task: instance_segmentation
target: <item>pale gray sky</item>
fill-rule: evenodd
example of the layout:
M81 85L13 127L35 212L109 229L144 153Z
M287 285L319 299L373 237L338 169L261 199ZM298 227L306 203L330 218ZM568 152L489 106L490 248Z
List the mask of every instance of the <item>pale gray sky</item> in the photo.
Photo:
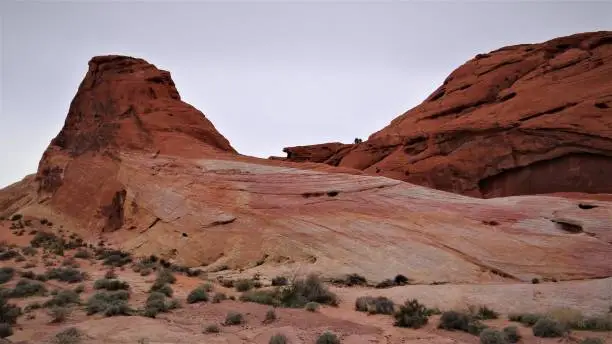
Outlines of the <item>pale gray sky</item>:
M143 58L163 69L170 71L184 100L202 111L240 153L256 156L282 155L282 147L335 141L350 142L356 137L365 137L388 124L393 118L419 103L439 85L451 71L478 53L490 51L511 44L538 42L578 32L612 29L612 2L545 2L385 1L381 2L313 1L240 2L50 1L22 1L0 0L1 42L0 187L10 184L35 171L43 151L62 126L71 100L87 69L87 62L93 55L124 54Z

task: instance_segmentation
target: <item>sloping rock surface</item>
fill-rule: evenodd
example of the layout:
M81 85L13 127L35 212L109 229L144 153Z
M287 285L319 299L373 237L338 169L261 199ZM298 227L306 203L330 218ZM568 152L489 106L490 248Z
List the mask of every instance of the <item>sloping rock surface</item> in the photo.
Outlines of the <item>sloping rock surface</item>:
M486 198L503 196L563 192L612 193L612 179L606 175L612 168L612 32L592 32L554 39L540 44L527 44L505 47L486 54L480 54L452 72L440 87L421 104L395 119L386 127L370 136L367 141L336 152L323 149L326 144L290 148L287 160L304 161L307 156L317 157L313 161L363 170L367 172L451 192Z

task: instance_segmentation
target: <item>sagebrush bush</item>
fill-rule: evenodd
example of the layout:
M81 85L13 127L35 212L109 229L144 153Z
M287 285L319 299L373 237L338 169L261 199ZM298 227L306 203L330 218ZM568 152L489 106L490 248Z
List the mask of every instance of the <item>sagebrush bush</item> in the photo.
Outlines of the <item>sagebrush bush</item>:
M100 248L96 250L96 259L103 260L103 265L118 267L123 266L132 262L132 258L130 253L119 250L110 250L108 249Z
M326 304L334 306L337 306L338 302L338 297L325 286L318 276L312 274L303 279L296 279L291 285L281 288L279 295L280 304L286 307L290 307L299 308L304 307L307 302L316 302L320 304Z
M56 334L51 344L80 344L82 340L83 335L81 331L74 327L70 327Z
M52 306L48 311L48 313L51 318L51 323L61 323L65 321L71 313L71 309L66 307L58 306Z
M187 297L187 303L192 304L198 302L207 302L209 298L206 290L204 286L200 286L190 292Z
M241 324L245 322L244 316L240 313L234 312L229 312L226 316L226 318L224 324L228 326Z
M22 279L18 281L18 282L12 290L7 290L7 297L17 298L26 297L37 295L46 295L47 291L46 287L40 282L27 279Z
M110 269L105 272L104 278L107 279L116 279L118 276L115 270L114 269Z
M151 287L149 291L150 292L158 292L170 297L173 295L173 291L169 284L157 282L157 280Z
M252 302L267 305L277 306L281 306L281 302L279 299L279 292L276 290L253 290L248 292L244 293L240 296L240 300L244 302Z
M10 336L13 334L12 325L7 323L0 323L0 338L5 338Z
M308 302L305 306L304 308L308 311L311 312L316 312L319 308L320 307L319 303L315 302Z
M252 280L246 279L241 279L234 282L234 286L237 292L245 292L251 290L254 286L254 284Z
M428 317L427 308L423 305L419 303L416 299L411 300L407 300L404 305L401 305L398 311L394 314L395 320L395 326L402 327L406 327L418 329L428 323Z
M284 286L288 284L288 280L286 277L282 276L276 276L278 277L274 277L271 281L271 285L274 286Z
M536 313L513 313L509 314L508 319L511 321L519 322L525 325L529 326L533 326L540 318L544 317L544 315Z
M47 271L46 275L47 279L52 280L56 280L69 283L76 283L81 282L86 279L87 275L83 272L82 272L77 269L70 267L64 267L60 268L54 268Z
M90 315L97 313L101 313L106 316L125 315L131 315L131 309L128 304L129 292L123 290L118 291L103 291L97 292L88 299L86 306L87 314Z
M219 333L220 331L220 329L218 325L214 324L210 324L206 326L204 330L205 333Z
M549 338L560 337L564 335L567 331L564 325L557 321L553 319L547 317L543 317L538 320L534 325L532 329L534 336L538 337Z
M3 267L1 268L0 269L0 284L3 284L9 281L14 277L15 273L15 269L11 267Z
M588 337L580 341L580 344L605 344L604 340L600 338L590 337Z
M269 309L266 313L264 321L264 323L268 323L273 322L278 318L274 309Z
M152 292L148 297L145 304L144 315L148 317L155 318L158 313L164 313L169 311L180 307L180 303L177 299L172 299L168 300L165 294L158 292Z
M212 303L220 303L222 301L227 299L227 295L221 292L216 292L212 300Z
M281 334L276 334L272 336L269 341L269 344L287 344L288 342L288 341L285 335Z
M456 311L449 311L442 313L438 327L439 328L451 331L456 330L467 332L474 335L479 335L487 326L480 322L476 319L470 314Z
M340 344L340 340L339 339L334 333L327 331L326 331L317 338L316 344Z
M109 291L124 290L128 290L130 285L126 282L115 279L109 279L103 278L105 279L100 279L95 281L94 284L94 289L98 290L101 289L105 289Z
M75 258L84 259L89 259L93 257L90 251L85 249L79 249L74 255Z
M480 343L483 344L507 344L509 343L504 333L493 329L488 329L488 328L483 330L480 334Z
M60 291L50 299L45 302L44 305L46 307L62 307L73 304L80 304L80 300L79 296L75 291L69 290Z
M515 326L508 326L503 329L503 331L506 336L506 337L510 343L516 343L521 340L521 336L517 327Z
M79 285L75 287L74 291L78 294L83 293L85 290L85 285L83 284L79 284Z
M485 320L496 319L499 317L499 314L495 311L491 309L486 306L480 306L476 312L475 317L476 318L481 320Z
M378 297L364 296L356 299L355 305L355 310L362 312L367 312L370 314L393 314L394 310L394 303L389 299L385 297L380 296Z
M156 282L158 283L167 284L173 284L176 282L176 278L172 272L171 270L166 269L162 269L157 272Z
M5 324L12 325L16 324L18 317L22 314L21 308L15 305L11 304L7 302L6 298L0 296L0 322Z

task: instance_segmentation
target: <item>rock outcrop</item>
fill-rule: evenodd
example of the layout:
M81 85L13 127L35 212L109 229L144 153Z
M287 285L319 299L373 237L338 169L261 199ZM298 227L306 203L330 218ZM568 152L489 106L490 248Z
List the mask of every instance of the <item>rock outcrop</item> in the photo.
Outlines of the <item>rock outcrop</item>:
M371 174L385 176L421 185L472 196L486 197L563 192L612 193L612 180L606 175L612 168L612 32L593 32L554 39L544 43L510 46L485 54L480 54L451 73L441 86L421 104L395 119L385 128L371 135L367 141L331 154L320 145L290 148L287 160L304 161L309 155L328 164L359 169Z
M538 196L484 200L431 189L379 176L368 176L357 170L314 163L296 163L247 157L237 154L201 113L181 101L169 75L140 59L114 56L92 58L89 70L71 106L65 126L45 152L37 174L0 191L0 217L18 212L27 218L47 219L65 232L78 232L90 245L102 241L141 256L153 254L181 265L200 267L211 273L260 273L265 276L314 272L330 277L356 272L375 282L401 273L423 283L442 282L527 281L533 278L579 279L612 276L612 237L612 202ZM372 147L372 154L382 154L375 135L368 142L354 146L328 145L320 149L338 154L347 150L340 164L359 158L366 147ZM292 151L309 159L323 159L323 155ZM594 85L600 84L598 73L592 77ZM595 56L603 48L591 48Z

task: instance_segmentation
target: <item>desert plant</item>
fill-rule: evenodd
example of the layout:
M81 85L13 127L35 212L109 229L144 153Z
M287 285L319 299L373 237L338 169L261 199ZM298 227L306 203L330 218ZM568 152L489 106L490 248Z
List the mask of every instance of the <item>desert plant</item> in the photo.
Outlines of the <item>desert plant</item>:
M110 291L123 290L127 290L129 289L129 285L127 282L114 279L109 279L103 278L105 279L100 279L95 281L94 284L94 289L98 290L100 289L104 289Z
M79 249L74 255L75 258L84 259L88 259L92 258L92 254L88 250L84 249Z
M56 280L69 283L76 283L81 282L86 279L87 275L83 272L82 272L77 269L70 267L64 267L60 268L54 268L47 271L46 275L47 279L52 280Z
M602 338L588 337L580 341L580 344L603 344L605 343Z
M73 304L79 304L80 300L79 295L75 292L71 290L64 290L60 291L50 299L45 302L44 305L46 307L62 307Z
M22 253L23 254L28 256L32 256L36 255L38 251L37 249L30 246L26 246L21 249Z
M264 321L264 323L268 323L273 322L278 318L274 309L269 309L266 313Z
M503 332L498 331L493 329L488 329L488 328L483 330L480 334L480 343L483 344L507 344L508 340Z
M234 286L237 292L244 292L248 291L254 287L254 284L252 280L246 279L241 279L234 282Z
M210 324L206 326L204 330L205 333L219 333L220 331L220 329L218 325L214 324Z
M132 258L130 253L118 250L110 250L102 248L96 250L96 259L103 260L103 265L118 267L123 266L132 262Z
M48 313L51 318L51 323L61 323L65 321L68 317L70 315L71 311L69 308L65 307L57 306L52 306L48 311Z
M320 306L319 303L315 302L309 302L305 305L305 309L310 312L316 312Z
M42 295L46 294L47 290L43 284L37 281L33 281L28 279L20 279L13 289L7 292L7 296L15 298L27 297L37 295Z
M340 340L339 339L334 333L327 331L326 331L317 338L316 344L340 344Z
M85 286L84 284L80 284L76 287L75 287L74 291L78 294L83 293L85 290Z
M244 316L240 313L234 312L229 312L226 316L225 322L224 323L226 326L237 325L241 324L245 322Z
M17 319L22 312L20 307L12 304L9 304L5 298L0 296L0 323L11 325L16 324Z
M553 319L547 317L543 317L538 320L532 328L534 336L538 337L549 338L560 337L564 335L568 330L559 322Z
M52 342L54 344L77 344L81 343L83 334L82 335L81 331L74 327L70 327L56 334Z
M5 338L10 336L14 333L13 332L11 324L5 323L0 323L0 338Z
M475 318L483 320L497 319L499 316L499 314L493 310L484 305L479 307L475 315Z
M521 340L521 336L516 326L508 326L503 329L503 331L506 336L506 337L510 343L516 343Z
M206 289L202 286L200 286L195 289L191 291L187 297L187 303L192 304L198 302L207 302L209 298Z
M276 334L272 336L269 341L269 344L287 344L288 342L287 337L282 334Z
M44 306L39 302L32 302L24 307L23 311L24 313L28 313L34 310L42 308Z
M174 275L171 270L166 269L162 269L157 272L156 283L171 284L175 283L176 279Z
M361 285L365 285L368 283L367 282L366 278L358 274L354 273L346 276L345 283L348 286Z
M536 313L513 313L509 314L508 319L511 321L519 322L525 325L529 326L533 326L540 318L544 317L544 315Z
M276 276L278 277L274 277L271 281L272 286L284 286L288 284L288 280L286 277L282 276Z
M417 329L428 323L427 309L424 305L420 304L417 300L413 299L414 300L407 300L394 315L395 319L395 326L404 327L408 327Z
M131 315L131 310L127 302L129 298L129 293L123 289L119 291L101 291L96 293L89 298L86 304L87 315L98 313L102 313L106 316L125 315Z
M116 271L114 269L110 269L106 271L104 277L106 279L116 279L118 277Z
M14 277L15 273L15 269L11 267L3 267L1 268L0 269L0 284L3 284L9 281Z
M239 300L246 302L251 302L268 305L277 306L281 305L278 294L278 291L272 290L252 290L241 295Z
M160 283L156 281L151 287L149 291L150 292L157 292L162 293L167 296L170 297L173 295L173 291L169 284L164 283Z
M212 303L220 303L222 301L227 299L227 297L224 293L218 292L216 292L212 300Z
M297 279L289 286L280 289L278 297L281 304L286 307L300 308L305 306L306 303L311 302L316 302L320 304L326 304L334 306L337 306L338 302L337 296L324 286L322 282L318 276L312 274L303 279Z
M364 296L356 299L355 305L355 310L362 312L367 312L371 314L393 314L394 310L394 303L386 297L378 297Z
M533 278L531 282L533 283L531 284L539 284L540 282L541 281L537 278Z

